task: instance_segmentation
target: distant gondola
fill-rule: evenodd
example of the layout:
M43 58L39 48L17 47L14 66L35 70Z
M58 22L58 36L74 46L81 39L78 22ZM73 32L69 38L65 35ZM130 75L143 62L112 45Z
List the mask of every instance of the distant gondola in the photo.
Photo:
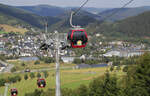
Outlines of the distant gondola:
M72 48L81 48L86 47L88 40L87 34L85 30L86 29L80 28L73 28L72 31L71 29L69 33L68 31L68 35L67 38L70 43Z
M12 88L14 89L11 89L11 96L17 96L18 92L16 88Z
M46 86L46 82L45 79L38 79L37 82L38 87L40 88L44 88Z

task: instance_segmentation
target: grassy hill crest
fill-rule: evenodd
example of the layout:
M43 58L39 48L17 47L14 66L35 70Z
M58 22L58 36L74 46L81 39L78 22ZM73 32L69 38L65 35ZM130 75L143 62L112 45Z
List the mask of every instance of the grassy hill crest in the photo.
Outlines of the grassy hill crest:
M5 33L10 32L17 32L21 34L23 34L28 31L27 29L23 28L19 28L8 25L4 24L0 24L0 29L2 29L1 33L2 31L3 33L7 32Z

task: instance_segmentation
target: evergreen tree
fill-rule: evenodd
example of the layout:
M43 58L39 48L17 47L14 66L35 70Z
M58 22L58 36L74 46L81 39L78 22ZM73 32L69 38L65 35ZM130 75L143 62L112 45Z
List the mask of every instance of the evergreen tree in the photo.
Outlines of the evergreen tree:
M5 85L5 79L1 78L3 79L0 79L0 87Z
M111 73L114 69L114 66L111 66L110 69Z
M26 96L41 96L41 95L43 92L43 90L39 90L35 89L36 90L32 93L28 93L24 95Z
M80 85L80 86L77 90L77 92L78 96L88 96L89 92L88 87L84 85Z
M37 75L37 78L40 78L41 76L41 74L39 72Z
M128 66L126 66L123 68L123 72L127 72L128 70Z
M62 96L74 96L75 95L72 89L71 89L66 88L62 89Z
M90 85L90 95L88 96L120 96L120 89L117 85L117 78L115 77L111 77L109 73L107 72L104 77L104 80L103 80L100 78L95 79Z
M55 96L55 89L49 89L45 92L41 92L43 93L39 96ZM62 91L62 96L73 96L71 95L63 95L63 89ZM70 91L69 90L69 92L70 92Z
M30 73L30 78L33 79L35 77L34 73Z
M102 91L104 96L120 96L120 90L117 85L117 78L115 77L111 77L109 73L106 73L103 86L103 91Z
M42 72L44 73L44 77L47 78L49 75L47 71Z
M18 74L16 77L15 75L16 81L19 81L20 83L21 79L21 78Z
M21 66L25 66L25 65L24 61L21 65Z
M133 73L128 76L132 76L129 78L132 78L132 82L130 86L130 89L132 90L128 90L128 93L130 93L129 96L150 96L150 86L149 88L150 84L150 53L147 53L145 54L141 57L140 58L137 63L137 66L135 67L134 68L135 71L132 72ZM129 71L130 72L131 74L131 71Z
M93 81L89 86L90 91L89 96L101 96L102 95L102 91L100 91L104 88L102 88L103 84L103 79L102 81L101 77L99 77L93 80Z
M40 61L38 60L33 63L36 65L40 64Z
M24 76L25 81L26 80L28 79L28 75L26 73Z

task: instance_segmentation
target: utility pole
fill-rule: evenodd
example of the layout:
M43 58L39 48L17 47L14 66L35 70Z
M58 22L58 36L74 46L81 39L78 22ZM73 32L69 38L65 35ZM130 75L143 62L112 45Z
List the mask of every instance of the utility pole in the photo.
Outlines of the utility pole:
M45 20L45 33L43 35L44 39L47 40L46 34L49 34L47 33L48 31L48 24Z
M45 34L47 34L48 30L48 22L46 22L45 25Z
M59 40L59 36L58 31L55 31L56 36L55 40L56 39L55 43L56 42L55 52L56 50L55 54L56 52L56 91L55 96L61 96L60 82L60 70L59 66L60 68L59 57L60 50L59 47L60 43Z
M9 84L8 83L5 83L5 89L4 96L8 96L7 95Z

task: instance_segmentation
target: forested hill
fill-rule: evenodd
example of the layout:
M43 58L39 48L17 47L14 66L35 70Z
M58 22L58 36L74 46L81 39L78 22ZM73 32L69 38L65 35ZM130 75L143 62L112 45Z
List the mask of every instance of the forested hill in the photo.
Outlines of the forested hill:
M150 36L150 11L146 12L145 12L137 16L128 18L128 19L123 20L119 22L118 23L119 27L118 25L118 32L125 34L128 36L140 36L138 37L143 36Z
M22 8L20 9L26 10L30 12L34 13L41 16L57 16L64 13L65 11L66 10L60 7L53 6L47 5L38 5L36 6L17 6L17 8Z
M150 11L145 12L137 16L132 17L128 17L128 18L114 23L106 22L105 21L102 25L96 18L100 19L97 16L86 11L80 11L77 15L73 17L73 24L77 25L81 25L83 27L87 27L87 31L92 34L99 33L103 34L107 36L114 36L120 38L121 36L126 37L124 36L131 37L145 37L150 36L150 15ZM45 27L43 26L45 22L44 23L44 18L41 16L36 15L27 11L10 6L0 4L0 24L18 25L20 24L25 25L29 25L40 28L41 28ZM49 26L49 30L61 29L65 30L62 32L66 32L70 27L69 21L70 11L69 13L65 13L60 15L61 18L55 17L47 17L47 19ZM148 9L150 7L145 7L145 9Z
M113 36L118 38L123 37L150 37L150 11L146 12L145 12L137 16L131 17L128 18L114 23L104 22L103 24L99 24L99 25L96 23L88 26L87 29L89 32L89 34L91 30L91 34L94 33L94 34L99 33L106 35L104 36L109 36L113 37Z
M29 12L19 9L14 7L1 4L0 5L0 23L3 24L15 25L17 24L28 25L26 24L31 25L35 27L42 28L44 24L43 20L44 21L43 17L39 16ZM60 19L52 17L47 17L49 22L48 21L49 25L50 25L55 23L59 21Z

